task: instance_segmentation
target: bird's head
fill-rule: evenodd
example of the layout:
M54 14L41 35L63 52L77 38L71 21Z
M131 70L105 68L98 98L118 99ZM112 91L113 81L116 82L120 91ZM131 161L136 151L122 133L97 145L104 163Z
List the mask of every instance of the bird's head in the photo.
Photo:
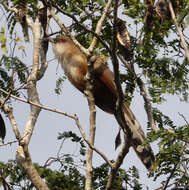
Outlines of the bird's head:
M71 49L73 43L72 42L67 36L58 36L55 38L48 38L47 40L51 42L53 47L53 50L55 54L58 59L63 57L68 50Z

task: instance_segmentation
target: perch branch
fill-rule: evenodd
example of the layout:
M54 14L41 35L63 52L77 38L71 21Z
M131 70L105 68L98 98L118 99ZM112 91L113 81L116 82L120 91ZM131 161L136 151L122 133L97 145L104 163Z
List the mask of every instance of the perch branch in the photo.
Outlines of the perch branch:
M122 125L120 125L124 132L125 143L124 144L116 160L111 169L111 170L106 187L106 190L108 190L112 189L113 181L115 180L116 174L123 161L124 157L125 157L129 150L131 137L131 132L129 128L130 127L124 126L126 125L125 118L122 111L123 97L123 93L122 88L120 83L119 66L118 60L115 53L116 52L116 48L117 42L116 44L117 25L117 16L118 4L118 0L115 1L114 10L114 23L113 32L112 51L112 58L114 73L115 78L115 82L118 93L118 99L116 103L116 118L119 119L119 123Z
M87 98L90 112L90 125L89 136L89 140L90 144L94 146L95 139L96 125L96 113L95 102L93 94L93 77L94 63L96 59L95 56L93 58L92 56L88 62L88 71L86 75L86 87L85 94ZM93 155L93 148L92 150L89 146L87 153L86 164L86 177L85 186L85 190L91 190L92 184L92 175L93 169L92 165Z

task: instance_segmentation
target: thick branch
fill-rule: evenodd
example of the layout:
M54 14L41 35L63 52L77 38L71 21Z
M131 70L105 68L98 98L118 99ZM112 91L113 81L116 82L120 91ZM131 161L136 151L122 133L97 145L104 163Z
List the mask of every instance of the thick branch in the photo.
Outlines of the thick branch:
M40 104L40 103L36 86L38 70L39 68L39 54L40 46L41 30L41 26L38 18L37 17L35 21L32 25L32 30L34 38L33 53L33 61L32 70L28 78L27 85L28 100L33 102L36 103ZM26 126L24 130L24 134L25 138L24 139L24 143L26 146L28 145L33 132L34 127L41 109L39 107L32 105L31 104L30 109L31 110L27 121ZM27 133L27 137L26 135ZM31 26L31 23L30 24Z
M90 144L94 146L95 139L96 125L96 112L95 103L93 95L93 81L92 83L93 77L93 68L96 58L92 59L92 57L88 63L88 71L86 77L86 87L85 94L88 100L88 102L90 113L90 123L89 140ZM93 169L92 165L93 153L93 149L90 148L90 146L87 153L86 166L86 177L85 186L85 190L91 190L92 188L92 173Z
M26 154L26 159L24 160L22 160L22 165L26 171L27 174L34 185L35 185L36 189L41 190L51 190L48 187L43 181L39 175L32 162L30 155L28 151L23 152Z

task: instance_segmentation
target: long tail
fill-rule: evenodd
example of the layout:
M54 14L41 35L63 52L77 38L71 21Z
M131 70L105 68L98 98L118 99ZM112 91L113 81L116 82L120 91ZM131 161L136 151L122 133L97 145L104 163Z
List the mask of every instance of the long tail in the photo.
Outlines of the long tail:
M139 158L149 171L153 170L152 169L153 162L155 161L155 158L152 150L150 146L151 145L143 146L141 145L143 144L145 139L145 135L139 123L136 119L134 115L130 109L127 105L128 104L123 104L123 111L125 118L126 121L126 125L122 126L123 131L125 132L127 131L123 129L127 126L130 128L132 135L132 137L131 144ZM119 117L115 115L116 118L119 124L121 125L120 120L117 118Z

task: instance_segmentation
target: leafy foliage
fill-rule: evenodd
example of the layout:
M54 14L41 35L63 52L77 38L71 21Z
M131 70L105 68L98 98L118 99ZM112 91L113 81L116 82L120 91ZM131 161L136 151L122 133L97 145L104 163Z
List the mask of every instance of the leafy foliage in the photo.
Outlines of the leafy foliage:
M13 94L18 95L20 94L16 91L14 91L14 87L15 83L14 81L15 79L18 83L18 85L21 85L26 84L27 76L27 68L25 64L21 61L20 61L18 57L8 57L4 55L1 59L0 62L0 88L1 88L9 92L10 90Z
M55 91L56 94L60 95L62 91L62 87L64 80L65 82L66 77L64 75L63 77L59 77L56 82L56 86Z
M49 168L43 167L36 163L35 166L39 174L47 183L50 189L55 190L61 189L78 190L83 190L84 188L85 178L83 174L77 168L72 165L69 166L71 167L63 168L60 170L53 170ZM0 167L1 171L0 178L3 177L6 181L10 188L14 189L16 188L20 190L33 190L35 189L33 185L29 179L28 179L27 175L22 167L14 161L10 161L6 164L0 161ZM115 190L126 190L130 188L133 189L140 190L144 187L139 181L139 176L138 171L134 166L128 170L120 169L116 178L114 182L114 186L113 186ZM106 186L108 174L109 174L110 170L109 166L106 164L102 164L101 166L94 168L93 175L93 188L97 190L104 190ZM67 165L69 161L65 160L65 165ZM0 186L2 186L2 183L0 183Z
M38 165L40 164L35 163L35 167L40 175L46 182L50 189L55 190L63 189L76 190L83 190L85 182L85 177L82 173L82 171L77 165L79 164L81 168L84 162L80 159L80 163L76 163L73 155L64 154L60 157L54 159L56 165L61 162L61 167L57 170L51 169L47 163L43 166ZM35 189L33 185L30 180L29 180L25 171L16 161L10 161L7 163L0 162L0 178L3 178L9 186L9 187L13 189L17 188L20 190L33 190ZM126 190L130 188L138 190L142 189L143 185L139 181L140 176L139 175L137 168L134 166L127 171L123 169L119 169L113 184L113 189L118 190ZM106 187L106 185L110 171L110 167L105 163L93 169L93 189L104 190ZM69 131L58 135L58 140L71 139L74 144L79 142L80 150L84 150L85 146L82 139L73 132ZM84 151L80 151L80 156L83 156ZM48 161L52 158L53 157L49 157ZM2 186L2 183L0 183L0 186Z
M71 139L72 142L79 143L80 145L80 154L84 156L86 152L86 146L83 139L82 138L77 136L76 134L71 131L65 131L67 132L60 133L58 136L58 140L65 139Z
M149 138L148 140L152 142L153 141L159 141L159 145L160 149L157 155L156 156L156 162L154 166L155 170L155 174L154 178L155 180L163 175L171 175L171 179L175 181L174 185L172 186L176 186L173 188L187 187L188 181L187 177L188 173L187 168L188 168L189 148L188 150L189 129L189 125L182 126L178 126L174 125L174 123L169 117L162 114L159 110L155 109L154 110L154 118L160 130L157 132L151 132L148 137ZM166 183L167 179L161 183L165 184Z

